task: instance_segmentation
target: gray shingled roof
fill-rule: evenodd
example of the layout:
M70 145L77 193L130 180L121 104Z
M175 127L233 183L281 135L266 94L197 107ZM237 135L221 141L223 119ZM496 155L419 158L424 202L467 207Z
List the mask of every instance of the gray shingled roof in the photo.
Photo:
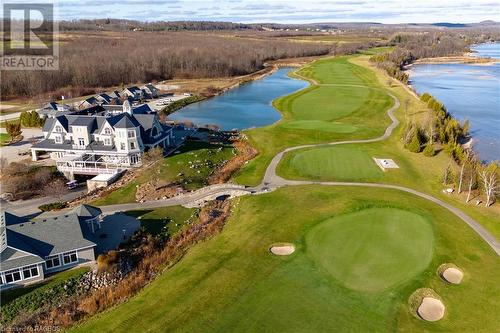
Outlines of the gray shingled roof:
M89 218L93 218L102 214L102 210L100 208L89 205L83 204L74 209L73 212L79 217L84 219Z
M8 227L9 231L14 232L16 237L22 242L27 244L34 249L34 253L42 257L73 250L81 248L96 246L96 244L84 238L80 224L80 220L76 214L67 214L62 216L37 220L33 220L26 222L13 225ZM8 233L8 242L10 237Z
M2 271L6 271L12 269L25 266L41 263L45 262L40 256L24 252L17 249L11 247L7 247L4 251L2 251L0 255L1 269Z
M124 113L117 116L115 117L121 117L121 119L116 122L113 126L115 128L132 128L139 127L140 125L137 120L129 116L128 114Z

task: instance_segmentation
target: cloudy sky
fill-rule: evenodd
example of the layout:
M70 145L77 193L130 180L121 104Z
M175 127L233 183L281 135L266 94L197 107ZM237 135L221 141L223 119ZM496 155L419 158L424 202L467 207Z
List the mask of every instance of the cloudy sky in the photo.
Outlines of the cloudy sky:
M310 0L290 0L286 1L278 0L147 0L57 0L60 19L95 18L121 18L147 21L166 20L199 20L228 21L249 23L264 22L292 23L331 22L348 22L415 23L453 22L467 23L485 20L500 20L500 6L498 1L492 0ZM21 2L40 2L48 0L38 1L21 0ZM16 0L7 0L4 2L16 2Z

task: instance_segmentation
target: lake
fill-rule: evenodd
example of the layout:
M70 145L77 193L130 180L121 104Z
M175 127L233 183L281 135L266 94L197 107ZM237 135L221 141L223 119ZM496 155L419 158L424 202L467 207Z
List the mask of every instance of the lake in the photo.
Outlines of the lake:
M447 109L453 116L461 121L469 119L471 127L471 131L474 141L474 149L482 160L500 160L500 62L492 65L472 64L422 64L412 66L410 77L411 85L420 94L428 92L444 103ZM500 43L490 43L477 45L471 48L476 51L475 56L496 58L500 60Z
M300 89L307 87L308 83L302 80L293 79L287 76L293 68L281 68L262 79L243 84L220 95L200 102L191 104L168 116L168 120L179 121L192 121L196 126L217 125L221 130L244 129L264 126L272 124L281 119L281 115L272 105L272 101L278 97L289 94Z

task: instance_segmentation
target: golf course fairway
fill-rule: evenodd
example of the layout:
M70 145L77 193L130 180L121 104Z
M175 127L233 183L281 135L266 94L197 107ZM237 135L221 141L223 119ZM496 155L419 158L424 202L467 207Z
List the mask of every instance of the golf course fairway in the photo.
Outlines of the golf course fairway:
M454 215L430 202L399 191L367 188L316 186L294 186L280 189L271 193L237 199L233 213L220 234L191 248L182 260L159 276L139 294L126 302L91 318L70 332L140 332L144 331L185 332L380 332L396 331L419 332L435 329L439 331L475 331L478 322L482 323L483 332L493 332L495 324L491 319L500 309L499 288L496 277L500 272L498 257L478 235ZM391 273L408 269L407 258L415 266L408 275L397 274L390 285L382 285L376 274L365 275L363 282L353 274L340 280L319 262L315 252L333 253L349 273L363 266L363 256L369 264L368 252L357 257L337 239L336 244L309 244L319 228L332 228L332 233L339 225L346 240L365 242L381 256L371 268L384 275L382 262L387 259L395 266L390 268ZM447 309L445 317L437 323L426 323L409 311L408 298L415 290L424 286L433 289L442 297ZM452 262L463 269L466 275L459 288L445 283L435 271L444 262ZM287 256L276 256L269 252L269 245L282 242L295 244L295 252ZM374 224L389 217L392 221L372 233L374 239L368 241L369 228L349 227L346 222ZM393 229L417 232L413 240L410 236L396 236L397 250L387 243ZM372 285L370 292L356 290L360 284ZM380 235L385 236L378 245L375 238ZM337 237L328 231L328 237Z

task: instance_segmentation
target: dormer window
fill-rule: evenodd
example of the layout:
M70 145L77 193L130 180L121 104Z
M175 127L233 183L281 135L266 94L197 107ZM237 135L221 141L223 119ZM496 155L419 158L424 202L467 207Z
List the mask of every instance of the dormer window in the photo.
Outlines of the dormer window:
M62 133L62 127L59 125L58 124L55 128L55 132L60 133Z
M108 126L106 129L105 127L104 134L107 135L111 135L111 130Z

